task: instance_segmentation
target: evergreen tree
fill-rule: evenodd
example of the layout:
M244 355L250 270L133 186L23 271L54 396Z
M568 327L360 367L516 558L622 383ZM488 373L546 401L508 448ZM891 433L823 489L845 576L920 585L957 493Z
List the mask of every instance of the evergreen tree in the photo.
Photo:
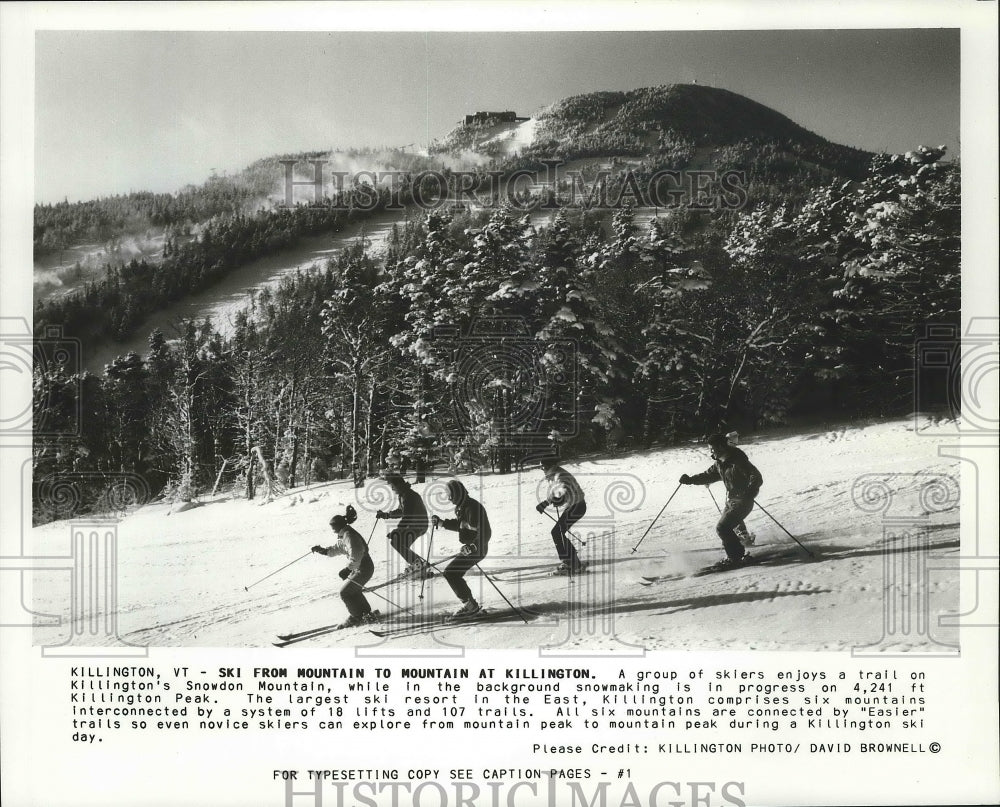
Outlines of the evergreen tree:
M105 367L103 385L109 436L111 441L109 447L109 459L111 467L124 472L134 472L144 467L147 440L149 432L149 418L148 373L144 362L135 352L118 357Z
M566 217L561 211L540 235L538 274L540 284L538 328L535 338L539 348L547 410L550 416L553 430L567 436L594 423L607 432L618 425L617 396L623 375L621 366L626 359L624 348L604 320L595 291L597 277L593 267L581 260L581 243Z

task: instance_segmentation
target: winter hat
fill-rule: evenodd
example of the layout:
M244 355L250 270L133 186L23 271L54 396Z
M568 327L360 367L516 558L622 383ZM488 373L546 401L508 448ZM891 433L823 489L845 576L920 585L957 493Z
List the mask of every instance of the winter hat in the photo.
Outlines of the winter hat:
M407 489L411 486L403 477L398 474L387 474L385 480L394 491L402 491Z
M548 469L553 467L558 464L558 457L554 454L549 454L540 458L539 462L543 469Z
M707 444L711 447L719 447L728 445L728 441L725 435L718 433L712 433L707 439Z
M463 483L457 480L451 480L446 483L446 488L452 502L456 504L461 504L468 496L468 492Z
M329 523L332 528L339 531L356 521L357 515L355 508L351 505L347 505L343 515L337 514L332 517Z

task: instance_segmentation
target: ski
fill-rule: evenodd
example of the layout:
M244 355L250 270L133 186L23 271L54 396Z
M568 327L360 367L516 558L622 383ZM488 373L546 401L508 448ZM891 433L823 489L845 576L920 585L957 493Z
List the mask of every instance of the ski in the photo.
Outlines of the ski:
M674 581L683 579L686 575L677 573L673 574L654 576L643 576L639 581L640 585L649 586L660 583Z
M747 556L737 564L723 566L719 564L713 564L696 571L692 575L692 577L699 577L708 575L733 571L755 565L761 562L759 558Z
M277 635L277 638L283 641L287 641L310 635L311 634L333 629L339 626L336 624L331 624L331 625L314 628L294 633L284 634Z
M572 574L566 574L558 571L552 566L548 564L542 567L532 567L532 569L519 574L490 574L491 578L498 582L514 584L513 583L526 582L547 579L554 577L567 577L571 582L580 576L589 573L589 570L585 564L584 569L576 571Z
M276 647L280 648L313 638L315 638L339 631L343 629L340 625L336 625L327 628L323 628L297 635L292 638L272 643ZM363 625L358 625L357 627L363 627Z
M376 636L383 637L412 632L418 632L429 628L453 625L479 620L484 620L493 613L484 608L477 615L470 617L435 616L419 620L412 623L379 629L368 629Z
M416 635L431 632L438 630L474 624L487 624L522 620L521 615L515 611L505 611L497 612L487 611L468 617L452 617L442 616L420 621L413 624L380 630L369 629L370 633L381 638L393 638ZM528 616L530 621L539 616L530 612L525 612Z
M571 582L580 577L589 573L588 568L586 564L581 564L581 566L573 570L572 572L559 568L550 571L547 576L552 577L565 577Z
M335 624L290 634L278 635L279 642L271 643L278 647L283 647L292 644L339 631L348 629L352 627L364 627L368 623L351 626L345 626L341 624Z
M763 560L755 557L738 565L722 567L715 563L686 574L680 573L670 575L654 576L644 576L637 582L641 585L648 587L657 585L662 583L678 581L687 578L694 578L736 570L761 563Z
M506 624L525 624L516 617L509 616L502 619L471 618L467 620L454 620L450 619L424 624L422 627L388 632L379 632L371 631L376 637L388 639L412 637L460 627L464 624L482 626Z
M541 572L553 568L556 561L553 560L539 563L519 566L505 566L501 568L491 569L482 569L483 572L491 577L496 577L520 574L528 574Z
M547 579L556 576L551 569L544 571L533 571L529 573L505 575L490 575L494 581L502 583L514 584L524 582Z

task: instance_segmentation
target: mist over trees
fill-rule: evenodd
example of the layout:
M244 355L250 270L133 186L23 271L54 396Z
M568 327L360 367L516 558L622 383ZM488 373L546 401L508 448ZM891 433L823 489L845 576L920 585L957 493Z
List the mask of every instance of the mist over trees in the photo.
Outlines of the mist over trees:
M428 469L491 467L503 472L553 446L568 455L673 441L723 427L752 429L801 417L897 415L913 408L913 346L924 325L960 323L960 170L939 148L876 157L861 181L836 178L791 201L763 194L742 211L693 214L680 208L641 225L627 205L610 213L578 207L555 212L547 224L532 227L524 213L507 205L479 212L443 208L395 227L384 254L368 254L362 244L345 250L320 270L288 276L275 289L259 291L226 338L206 322L190 322L180 334L151 334L147 354L119 356L100 376L71 374L57 363L36 365L36 411L56 433L60 419L80 410L79 433L59 440L35 440L35 484L59 474L134 474L184 500L223 485L245 495L354 474L359 477L391 467L424 474ZM129 264L73 306L43 309L43 321L81 329L97 307L109 310L96 329L126 329L146 304L140 291L169 299L173 283L194 284L262 249L280 249L285 217L230 217L156 267ZM59 515L36 510L38 521Z

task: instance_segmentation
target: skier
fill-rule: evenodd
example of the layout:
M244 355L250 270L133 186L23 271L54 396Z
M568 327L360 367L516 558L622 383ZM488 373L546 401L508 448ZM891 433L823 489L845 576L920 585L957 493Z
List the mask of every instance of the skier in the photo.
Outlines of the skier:
M331 527L337 535L338 543L325 548L320 545L312 546L312 552L328 556L347 555L348 565L339 571L340 578L345 581L340 591L340 595L349 613L348 619L337 627L342 628L351 628L365 623L378 621L382 614L377 610L373 610L364 595L364 587L374 574L374 565L363 537L349 525L356 521L357 514L354 508L348 505L343 515L334 515L329 522Z
M459 553L448 565L442 574L463 605L453 616L466 617L475 615L482 610L464 578L466 572L487 556L491 534L491 526L485 509L481 503L471 497L463 484L457 480L450 480L446 486L449 501L455 505L455 519L441 519L435 514L432 519L435 526L458 532L462 547Z
M385 478L399 500L397 509L388 512L380 510L375 514L377 519L399 518L399 522L389 534L388 539L391 545L407 564L406 568L398 575L398 579L409 577L430 577L434 574L429 563L411 550L411 545L428 530L428 515L421 496L398 474L391 474Z
M585 515L587 509L584 494L574 476L558 465L555 456L546 456L540 463L545 477L549 482L547 497L535 507L538 512L543 513L550 504L563 508L550 532L561 562L553 572L557 575L571 575L581 573L586 570L586 565L581 561L568 535L570 528Z
M753 509L755 499L763 482L762 476L742 450L730 444L723 434L713 434L707 440L714 462L705 472L692 476L685 474L680 477L680 484L708 485L717 481L723 481L727 492L727 501L716 527L716 531L723 543L727 557L712 567L716 569L734 568L751 560L735 529Z

